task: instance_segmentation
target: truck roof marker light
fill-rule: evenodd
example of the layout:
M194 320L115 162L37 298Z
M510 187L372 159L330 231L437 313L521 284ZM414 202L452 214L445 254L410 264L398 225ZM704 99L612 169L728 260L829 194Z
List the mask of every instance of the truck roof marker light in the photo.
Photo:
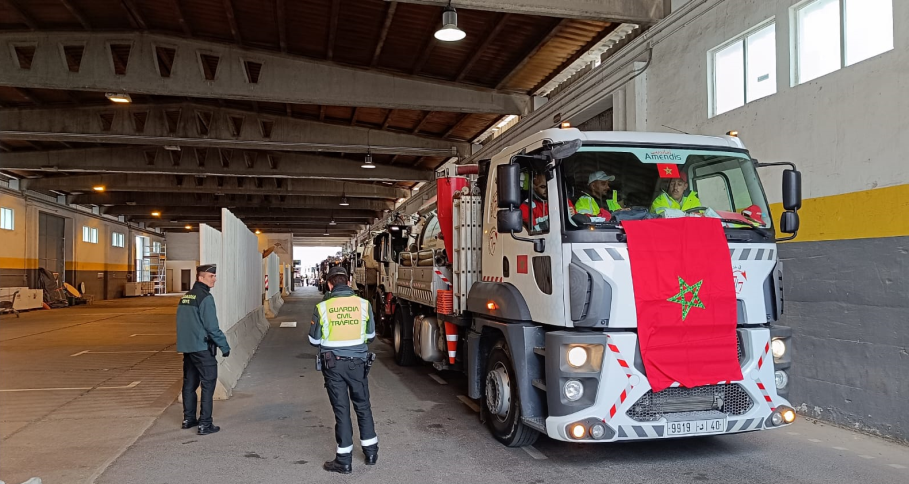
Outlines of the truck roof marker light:
M739 132L735 130L731 130L726 133L727 136L736 137L738 137Z
M561 122L560 127L562 129L568 129L572 127L570 122L565 121L567 122Z
M486 305L486 307L490 310L494 310L498 309L498 305L493 301L488 301Z

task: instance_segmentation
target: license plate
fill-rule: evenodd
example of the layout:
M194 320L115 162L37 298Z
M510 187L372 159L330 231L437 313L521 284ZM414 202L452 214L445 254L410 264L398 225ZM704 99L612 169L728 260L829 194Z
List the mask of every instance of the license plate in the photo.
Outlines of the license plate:
M691 435L704 434L721 433L725 431L726 424L725 419L710 419L706 420L700 420L676 422L668 422L668 435L672 436L683 435Z

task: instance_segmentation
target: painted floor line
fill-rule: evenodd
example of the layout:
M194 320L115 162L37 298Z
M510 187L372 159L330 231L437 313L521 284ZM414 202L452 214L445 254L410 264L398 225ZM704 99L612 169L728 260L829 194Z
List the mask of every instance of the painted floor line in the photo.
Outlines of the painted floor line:
M866 459L875 459L875 457L867 455L859 455L859 457Z
M281 322L280 325L281 328L296 328L297 324L296 320L291 322Z
M130 351L101 351L85 350L69 356L74 357L79 356L85 354L118 354L141 353L160 353L165 352L172 353L176 351L170 350L152 350Z
M848 451L849 449L842 447L840 447L834 446L833 449L844 451Z
M533 458L537 460L547 460L548 458L538 450L531 445L520 447Z
M474 412L479 413L480 409L478 405L465 395L458 395L457 398L463 403L474 411Z
M816 443L818 443L823 442L821 440L817 439L807 439L810 441Z
M91 390L95 387L59 387L55 388L43 388L21 389L0 389L0 392L25 392L48 391L84 391ZM136 381L124 386L97 387L97 389L132 389L139 385L142 381Z
M896 464L888 464L888 466L898 469L906 469L907 467L902 465Z
M442 385L447 385L447 381L446 381L437 375L435 374L429 374L430 378L431 378L437 382Z

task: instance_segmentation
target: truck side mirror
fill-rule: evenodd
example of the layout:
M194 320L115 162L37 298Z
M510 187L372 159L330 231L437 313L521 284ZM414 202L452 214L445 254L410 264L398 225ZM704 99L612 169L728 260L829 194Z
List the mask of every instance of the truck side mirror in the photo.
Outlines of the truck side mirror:
M783 171L783 190L782 192L784 209L788 211L797 210L801 208L802 199L801 192L801 174L798 170L788 169ZM798 219L796 217L796 229Z
M784 233L793 234L797 233L799 228L800 221L799 216L796 212L792 211L786 211L781 214L780 227L780 231Z
M497 232L504 233L521 232L523 229L522 221L523 219L521 210L508 210L504 209L497 212Z
M520 166L516 164L505 164L497 167L497 174L498 208L505 209L519 207L521 203L520 190Z

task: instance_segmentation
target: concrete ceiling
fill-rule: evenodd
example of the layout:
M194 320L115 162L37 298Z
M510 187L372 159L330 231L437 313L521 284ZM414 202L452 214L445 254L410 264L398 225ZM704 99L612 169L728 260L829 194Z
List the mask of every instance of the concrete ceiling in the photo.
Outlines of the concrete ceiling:
M667 0L561 0L463 0L455 3L466 39L453 44L434 40L445 2L429 0L165 0L147 3L134 0L0 0L0 175L21 179L21 188L64 195L70 203L101 207L102 212L169 231L204 222L218 226L217 207L229 207L252 228L294 234L296 244L335 245L388 210L417 183L433 179L433 170L449 158L470 155L470 142L508 115L526 115L531 108L531 96L625 22L647 28L665 15ZM131 104L115 105L105 97L106 92L130 94ZM378 168L360 169L368 153Z

